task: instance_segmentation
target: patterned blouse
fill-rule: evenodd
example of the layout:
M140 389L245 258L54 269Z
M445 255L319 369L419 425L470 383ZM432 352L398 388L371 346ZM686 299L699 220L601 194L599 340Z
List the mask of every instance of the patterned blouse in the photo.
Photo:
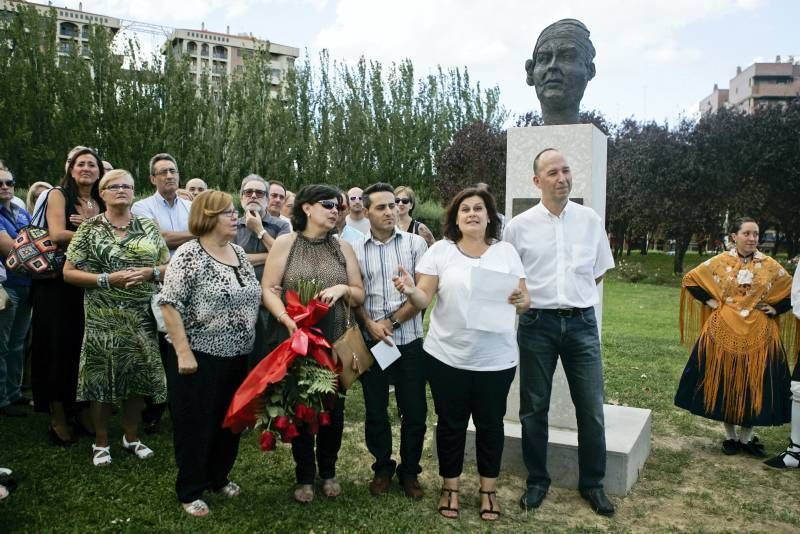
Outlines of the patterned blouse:
M172 304L181 316L191 349L219 357L231 357L249 353L252 349L255 338L254 328L261 299L261 287L243 249L236 244L230 243L239 260L239 267L223 264L207 253L198 240L194 239L178 247L169 264L163 287L157 304Z

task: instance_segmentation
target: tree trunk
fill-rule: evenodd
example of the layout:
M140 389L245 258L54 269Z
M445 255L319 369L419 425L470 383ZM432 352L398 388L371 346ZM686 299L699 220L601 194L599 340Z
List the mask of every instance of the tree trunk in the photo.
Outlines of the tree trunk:
M641 244L640 251L640 255L645 256L647 255L648 251L648 235L649 234L645 233Z
M685 256L689 246L690 241L690 237L682 236L676 238L676 245L673 268L674 274L683 274Z
M626 256L630 256L631 255L631 251L632 241L633 237L631 232L629 232L626 237L627 247L626 252Z

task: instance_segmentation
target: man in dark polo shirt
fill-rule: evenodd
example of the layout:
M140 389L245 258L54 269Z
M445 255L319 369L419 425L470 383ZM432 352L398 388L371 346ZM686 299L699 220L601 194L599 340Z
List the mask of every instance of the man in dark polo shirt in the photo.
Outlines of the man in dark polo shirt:
M267 209L268 201L268 184L263 178L252 173L242 180L240 191L241 204L244 213L238 222L237 236L234 242L243 248L255 270L256 277L261 280L267 255L276 237L291 231L289 223L270 214ZM259 315L256 327L256 339L253 350L249 357L249 365L251 369L266 355L265 349L267 345L269 332L269 314L262 305L259 311Z

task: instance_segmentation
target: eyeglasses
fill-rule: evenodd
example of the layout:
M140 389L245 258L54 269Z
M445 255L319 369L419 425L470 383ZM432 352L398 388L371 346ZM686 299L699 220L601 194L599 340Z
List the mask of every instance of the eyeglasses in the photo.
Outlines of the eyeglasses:
M154 173L155 176L164 177L170 175L178 175L179 173L177 169L175 168L167 168L161 170Z
M325 210L331 210L335 208L339 211L343 210L345 208L335 200L331 200L325 199L326 200L321 200L316 203L320 204Z
M230 218L234 217L238 217L238 211L235 209L230 209L219 212L221 213L219 214Z
M353 201L360 201L364 198L361 196L350 196L350 200Z
M14 180L10 180L6 181L0 180L0 186L5 186L11 188L12 188L15 186L15 182Z
M241 196L249 197L254 195L257 198L264 198L266 194L266 190L254 189L246 189L241 192Z
M395 198L395 202L398 204L409 204L411 203L411 199L409 198Z
M115 192L120 191L131 191L135 188L133 186L126 184L114 184L103 187L103 189Z
M285 199L285 195L284 194L276 193L271 193L270 192L269 197L273 199L278 199L282 200Z

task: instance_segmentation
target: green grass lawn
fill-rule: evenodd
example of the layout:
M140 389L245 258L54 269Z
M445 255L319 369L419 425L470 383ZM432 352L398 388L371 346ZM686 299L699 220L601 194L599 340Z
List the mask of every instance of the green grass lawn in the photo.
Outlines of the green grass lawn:
M121 451L119 420L115 420L112 467L103 470L90 464L90 441L85 438L68 450L52 447L46 441L47 418L41 414L22 418L0 418L0 465L13 468L21 480L20 489L0 505L0 532L181 531L248 532L416 532L490 530L477 517L477 477L474 466L468 465L462 481L461 519L454 522L440 518L435 509L440 480L432 450L434 415L431 407L421 481L427 494L421 502L406 501L396 484L390 495L374 499L367 491L372 460L363 441L363 399L358 386L348 394L345 435L337 472L345 493L333 502L319 497L309 506L298 505L290 499L294 476L290 449L282 445L275 453L260 453L253 433L244 436L232 478L244 487L240 498L209 497L212 514L204 519L191 519L179 508L174 495L175 470L168 420L162 433L146 440L157 456L141 463ZM515 505L525 481L504 473L499 480L499 497L504 514L494 530L514 532L527 531L755 531L788 532L800 529L797 489L800 473L768 470L757 460L741 456L726 457L720 452L721 426L676 409L671 402L689 350L678 344L677 323L678 290L674 287L621 283L611 277L605 285L604 331L603 336L607 401L653 410L652 453L629 496L611 498L619 508L615 519L602 518L591 512L575 491L553 488L539 511L525 514ZM769 452L784 448L788 426L757 431Z

